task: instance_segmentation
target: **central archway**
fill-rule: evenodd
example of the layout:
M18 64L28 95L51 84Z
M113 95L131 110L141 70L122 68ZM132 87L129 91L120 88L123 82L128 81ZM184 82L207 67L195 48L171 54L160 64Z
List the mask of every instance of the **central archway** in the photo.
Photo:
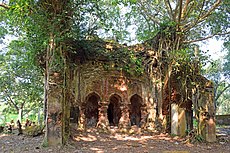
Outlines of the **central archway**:
M119 95L115 94L111 96L109 100L109 103L107 113L110 127L111 126L118 126L120 118L121 118L121 107L120 109L121 97Z
M130 113L129 118L130 116L131 125L135 125L140 126L141 118L141 114L142 98L138 95L137 94L133 95L130 99L131 104L130 107Z
M86 120L86 126L89 127L95 127L98 121L98 116L99 112L98 108L99 108L98 102L99 104L100 99L99 95L95 93L93 93L89 94L86 98L85 107L85 112L84 112Z

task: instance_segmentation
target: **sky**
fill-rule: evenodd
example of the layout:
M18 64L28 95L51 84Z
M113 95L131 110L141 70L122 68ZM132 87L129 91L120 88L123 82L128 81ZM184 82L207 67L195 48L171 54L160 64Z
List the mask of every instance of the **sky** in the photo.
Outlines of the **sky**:
M217 40L215 38L209 39L204 42L207 44L201 43L198 44L202 47L199 48L203 51L207 51L208 50L207 54L209 54L211 59L216 60L225 56L226 53L222 51L223 45L223 41L221 40Z
M203 42L198 43L199 47L200 45L200 50L204 51L208 51L207 54L211 56L209 57L213 60L216 60L224 57L226 53L222 51L223 45L223 41L221 40L217 40L214 38L210 38L212 39L209 39ZM15 40L17 38L10 36L6 36L4 41L2 42L4 43L0 43L0 53L1 51L1 50L7 46L11 40ZM134 40L134 34L130 36L133 38ZM133 26L132 28L134 28Z

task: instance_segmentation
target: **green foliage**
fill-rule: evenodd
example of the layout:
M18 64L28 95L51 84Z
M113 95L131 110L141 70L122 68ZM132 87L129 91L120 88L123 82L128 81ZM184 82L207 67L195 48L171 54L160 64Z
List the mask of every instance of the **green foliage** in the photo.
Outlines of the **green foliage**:
M204 142L204 138L200 135L195 135L195 140L198 142Z
M142 62L143 64L143 59L139 57L136 57L134 54L134 52L126 50L127 49L124 49L121 54L116 54L122 66L122 70L123 70L127 73L132 76L141 76L144 72L144 68Z
M43 89L42 86L42 79L40 71L34 64L34 59L26 49L25 41L15 40L10 43L10 45L7 50L1 54L3 58L1 65L0 88L1 95L0 96L4 101L2 102L7 102L6 104L12 107L6 107L4 111L8 112L13 111L17 114L20 108L21 108L26 112L41 106L41 101Z
M170 134L171 137L176 137L178 135L176 134Z
M18 114L14 114L7 112L2 112L2 116L1 114L2 118L3 119L0 119L1 120L0 123L0 124L4 124L5 126L5 123L8 123L12 120L17 121L18 117Z
M217 111L216 113L221 115L228 114L230 113L230 88L229 88L224 91L226 92L223 92L220 96L217 101ZM219 90L221 90L220 88Z
M228 37L225 42L224 45L225 50L227 53L224 59L225 61L223 65L224 76L228 79L229 82L230 80L230 37Z
M195 58L194 51L192 49L188 48L184 49L182 49L170 52L169 55L169 59L172 64L172 70L176 73L180 74L179 78L177 79L184 79L191 78L193 75L194 69L195 71L194 63L196 59ZM182 77L184 78L181 78Z
M217 59L219 60L212 61L210 65L204 70L204 73L208 79L212 80L214 83L214 92L215 100L216 110L218 114L226 114L230 112L229 103L229 93L230 85L227 79L224 78L224 74L226 74L226 71L221 59Z
M105 1L97 1L93 0L87 1L79 1L68 3L68 5L72 5L72 17L67 13L56 14L55 18L50 10L44 11L47 6L40 1L32 1L28 0L24 1L10 1L10 9L7 13L5 22L13 26L13 31L21 31L21 33L26 35L27 42L31 44L28 48L34 56L45 49L50 37L49 32L54 32L55 36L55 43L61 42L68 38L74 37L78 40L84 39L92 35L98 34L104 38L112 35L117 40L120 42L124 42L131 39L127 37L127 36L130 31L126 30L132 25L136 25L137 29L136 34L140 41L147 40L154 36L159 32L162 32L166 35L170 36L173 33L169 27L174 27L178 26L179 22L176 18L172 18L167 9L166 3L162 1L155 1L140 3L134 0L120 1L121 0ZM189 11L187 15L183 20L183 25L189 24L199 18L202 2L191 2ZM200 27L206 25L211 28L213 23L210 21L215 21L220 13L228 9L227 1L224 1L223 7L220 7L220 11L216 11L210 15L210 16L205 23L194 25ZM195 28L191 28L191 31L185 32L177 30L177 35L189 35L184 39L191 38L200 37L203 29ZM58 62L56 69L60 69L61 63L59 55L55 52L54 63ZM208 11L213 4L213 2L209 2L203 11ZM141 71L138 60L136 60L137 67L135 68L137 72ZM221 21L227 18L228 12L226 15L222 15ZM66 17L71 18L69 24L69 21L62 22ZM128 71L131 66L127 66L123 68ZM220 29L215 31L223 30L225 25L223 24ZM131 57L131 64L135 63ZM96 50L93 52L89 52L89 54L94 54ZM59 26L59 30L54 28ZM219 23L215 23L217 27ZM172 2L170 2L171 6ZM183 28L183 26L179 28Z
M117 42L121 42L132 41L137 39L141 42L148 40L160 33L165 37L160 37L162 44L158 42L153 42L159 52L166 48L169 57L166 61L168 65L172 64L174 72L183 74L180 77L184 78L183 83L185 83L188 76L191 78L191 74L194 69L192 61L194 61L193 48L188 41L204 38L211 34L215 35L229 30L229 0L224 0L215 7L215 0L207 1L192 1L187 5L188 9L184 11L178 10L186 7L180 6L179 1L163 1L155 0L151 1L121 0L106 0L102 1L92 0L69 1L21 0L9 0L9 9L0 8L0 37L4 37L7 34L16 35L18 39L10 44L9 50L3 52L0 56L0 64L1 70L0 83L1 97L5 100L17 107L22 105L26 108L38 107L41 95L41 80L39 71L36 65L36 59L37 55L46 55L50 54L46 61L49 64L47 70L62 71L64 66L64 61L63 44L66 40L74 38L78 41L88 39L90 36L98 34L102 38L112 37ZM134 75L141 75L143 72L142 59L135 56L133 52L126 48L121 47L112 52L106 49L102 49L104 44L96 44L86 43L82 43L76 52L82 54L80 49L85 48L85 57L104 57L114 61L115 63L120 63L117 68L123 70L129 74ZM227 61L224 67L225 71L228 76L229 65ZM201 63L206 60L206 57L200 56ZM128 34L130 33L136 33L133 39Z
M47 146L48 148L48 142L47 138L45 138L42 143L42 147L46 148Z
M137 57L134 52L133 50L132 50L128 47L124 45L120 45L119 43L112 40L108 40L104 41L102 39L96 38L92 38L92 40L83 40L77 41L73 47L73 51L73 53L78 55L79 56L80 56L82 61L86 60L93 60L98 61L96 60L101 60L114 63L114 67L118 70L122 70L128 74L134 76L132 75L137 75L139 76L144 73L143 60L141 57ZM109 64L104 63L104 68L109 71ZM74 52L76 50L80 51L78 52Z

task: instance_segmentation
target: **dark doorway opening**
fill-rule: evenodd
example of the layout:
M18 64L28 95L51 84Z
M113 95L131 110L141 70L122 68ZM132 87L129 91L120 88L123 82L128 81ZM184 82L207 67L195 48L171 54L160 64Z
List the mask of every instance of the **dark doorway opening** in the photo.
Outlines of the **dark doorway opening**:
M140 126L141 118L141 114L142 98L138 95L136 94L132 96L130 100L131 103L130 108L130 115L129 115L132 127L134 125Z
M112 95L110 98L110 99L107 112L109 122L110 126L118 126L120 118L121 118L121 110L120 106L121 100L120 96L116 95Z
M88 127L95 127L98 121L98 119L99 109L98 111L99 106L98 104L100 100L100 97L95 93L91 93L93 94L88 95L86 99L85 107L85 111L86 125Z
M75 106L71 106L70 111L70 123L78 123L79 111L79 107Z

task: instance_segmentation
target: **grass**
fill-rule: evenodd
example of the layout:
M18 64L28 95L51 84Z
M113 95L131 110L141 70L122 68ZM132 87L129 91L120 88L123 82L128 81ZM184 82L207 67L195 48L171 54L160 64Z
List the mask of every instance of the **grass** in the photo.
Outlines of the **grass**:
M16 114L9 114L5 115L1 115L0 121L0 125L4 125L12 120L16 121L18 117L18 115Z
M3 114L5 115L2 114L0 117L0 125L2 125L2 126L6 124L7 123L8 123L12 120L14 120L15 124L18 119L18 114L5 114L7 115ZM37 121L37 116L35 115L30 115L29 114L28 119L32 121ZM26 119L26 118L25 116L22 120L23 123Z

